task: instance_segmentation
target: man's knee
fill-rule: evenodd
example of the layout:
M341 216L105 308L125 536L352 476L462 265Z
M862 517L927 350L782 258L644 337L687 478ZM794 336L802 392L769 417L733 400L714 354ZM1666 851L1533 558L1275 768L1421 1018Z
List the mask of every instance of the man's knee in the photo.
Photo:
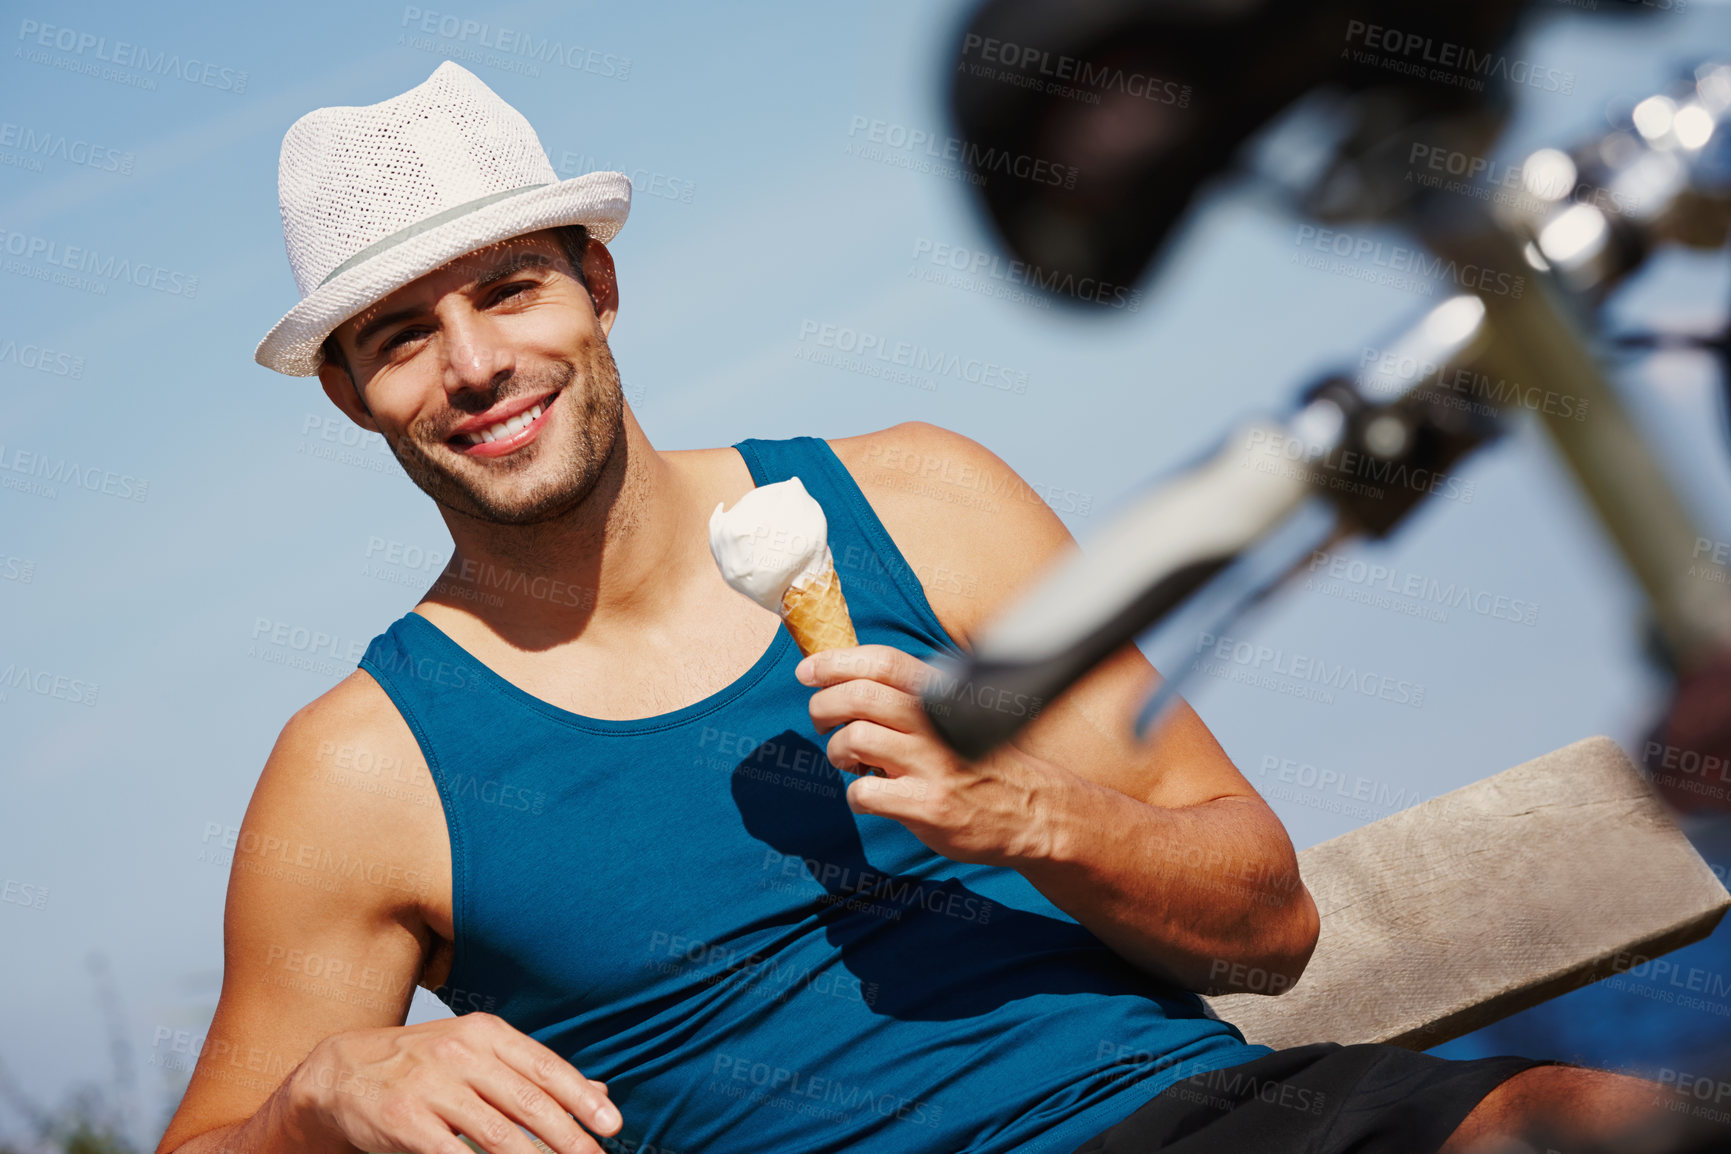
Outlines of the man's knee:
M1633 1131L1667 1110L1677 1098L1676 1090L1643 1078L1564 1063L1532 1067L1507 1078L1481 1100L1446 1143L1439 1154L1471 1154L1476 1150L1492 1150L1510 1138L1555 1143L1610 1137Z

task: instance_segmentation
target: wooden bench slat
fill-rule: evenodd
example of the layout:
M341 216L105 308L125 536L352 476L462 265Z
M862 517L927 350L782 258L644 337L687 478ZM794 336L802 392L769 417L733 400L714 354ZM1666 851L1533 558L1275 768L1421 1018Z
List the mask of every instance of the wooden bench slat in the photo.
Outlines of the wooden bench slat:
M1729 894L1676 825L1665 806L1620 747L1605 736L1580 741L1300 852L1299 872L1315 897L1322 917L1318 947L1299 983L1282 995L1233 994L1206 999L1218 1016L1237 1025L1249 1041L1279 1048L1319 1041L1390 1043L1420 1050L1709 935L1731 903Z

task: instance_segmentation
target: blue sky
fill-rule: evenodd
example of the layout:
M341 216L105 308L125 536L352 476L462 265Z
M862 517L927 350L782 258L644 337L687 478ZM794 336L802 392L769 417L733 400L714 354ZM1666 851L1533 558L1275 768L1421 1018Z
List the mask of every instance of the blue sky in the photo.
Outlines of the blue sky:
M152 1137L166 1084L161 1032L200 1029L215 996L226 871L209 830L238 824L260 767L286 717L352 669L354 651L408 608L436 571L380 558L449 552L442 523L377 440L357 438L311 380L286 379L252 363L256 341L295 300L276 208L276 156L287 125L316 105L374 103L420 82L459 42L416 30L419 8L553 35L630 64L612 69L469 67L526 115L566 176L597 166L631 171L640 187L615 249L623 304L611 341L633 409L658 448L683 448L797 434L843 436L921 418L975 437L1043 490L1082 543L1137 486L1203 451L1245 414L1277 408L1301 385L1387 338L1424 300L1292 263L1297 222L1245 190L1223 190L1194 215L1136 313L1088 319L920 279L937 248L992 249L962 184L848 154L861 118L940 131L944 52L961 8L911 0L862 6L485 4L456 8L314 1L286 8L180 3L171 14L113 2L14 6L1 28L0 133L29 129L88 146L35 160L1 137L0 220L11 243L77 246L163 271L156 288L115 281L100 293L41 280L41 258L0 265L0 441L12 469L23 453L76 462L96 487L0 488L0 661L63 677L60 695L11 690L0 703L0 874L34 901L0 903L0 1057L26 1089L48 1099L107 1070L107 1040L83 959L98 948L111 957L139 1080L138 1125ZM1381 812L1328 812L1326 792L1280 782L1280 766L1315 767L1408 799L1431 797L1588 735L1607 733L1631 748L1664 688L1640 659L1636 592L1535 428L1525 427L1466 466L1474 500L1435 502L1396 541L1355 554L1396 569L1537 604L1531 626L1458 611L1440 623L1294 589L1254 625L1257 642L1423 684L1422 708L1348 697L1326 704L1201 677L1188 696L1248 778L1266 790L1300 848L1366 823ZM1498 158L1600 130L1609 101L1653 90L1709 45L1731 46L1731 10L1693 2L1640 23L1594 21L1560 5L1524 51L1577 75L1573 95L1524 90ZM1631 407L1657 440L1709 536L1731 541L1731 481L1709 366L1670 355L1620 373ZM1023 394L942 378L929 390L882 382L802 359L802 331L830 324L998 362L1027 378ZM1728 293L1723 259L1665 253L1616 302L1626 322L1708 327ZM201 83L119 67L154 90L102 76L93 52L36 47L41 24L213 64ZM268 642L280 625L329 638L315 655ZM45 368L26 366L23 347L54 350Z

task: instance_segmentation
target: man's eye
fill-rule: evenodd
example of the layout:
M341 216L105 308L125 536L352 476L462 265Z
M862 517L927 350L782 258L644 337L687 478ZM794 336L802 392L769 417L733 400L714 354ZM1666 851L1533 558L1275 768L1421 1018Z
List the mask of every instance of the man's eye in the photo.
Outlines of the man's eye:
M420 337L429 330L419 327L412 327L397 331L386 339L380 346L381 351L387 351Z
M496 291L492 299L494 304L504 300L536 287L533 282L522 281L505 285Z

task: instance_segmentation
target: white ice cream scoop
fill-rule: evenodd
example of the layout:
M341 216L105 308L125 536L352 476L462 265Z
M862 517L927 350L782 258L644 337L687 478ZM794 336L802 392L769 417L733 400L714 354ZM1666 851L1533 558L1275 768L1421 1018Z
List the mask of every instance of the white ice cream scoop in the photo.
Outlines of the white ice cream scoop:
M805 587L821 579L833 565L827 539L827 522L822 508L796 476L780 482L760 486L746 493L731 509L724 511L725 502L719 502L709 519L709 546L724 578L731 587L773 612L782 613L784 595L791 586Z
M827 522L822 508L796 476L749 491L728 511L718 502L709 523L711 551L727 584L781 617L804 655L859 644L827 539Z

